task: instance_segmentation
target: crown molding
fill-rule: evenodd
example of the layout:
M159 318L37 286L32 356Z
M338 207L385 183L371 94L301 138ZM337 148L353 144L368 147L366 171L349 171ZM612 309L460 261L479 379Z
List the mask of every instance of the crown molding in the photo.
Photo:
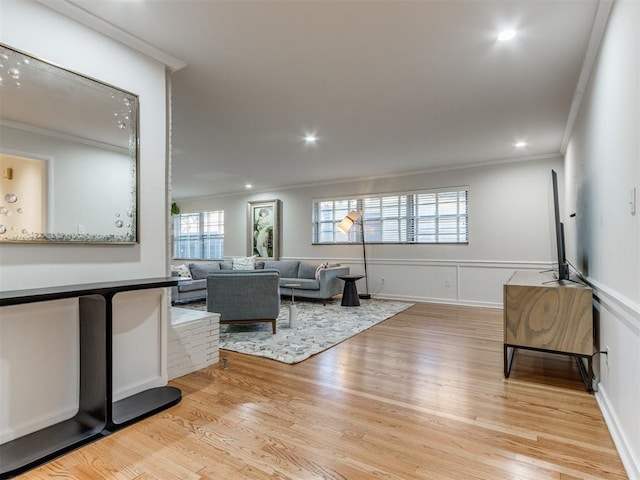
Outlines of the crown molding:
M151 45L135 36L96 16L68 0L36 0L40 3L88 27L113 39L138 51L149 57L154 59L164 64L170 70L174 72L187 66L187 63Z
M573 97L567 122L561 144L560 151L564 156L580 108L585 90L593 72L594 67L601 43L604 36L608 19L614 0L600 0L598 6L586 53Z

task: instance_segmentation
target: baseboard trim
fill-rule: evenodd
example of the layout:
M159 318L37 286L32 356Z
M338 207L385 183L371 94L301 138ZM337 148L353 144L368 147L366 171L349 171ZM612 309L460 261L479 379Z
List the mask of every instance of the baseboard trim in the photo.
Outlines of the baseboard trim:
M500 303L463 300L448 299L444 298L422 297L396 295L380 294L373 294L371 296L373 299L408 302L429 303L460 306L464 306L488 308L495 308L502 309L502 304Z
M616 447L630 480L640 480L640 460L634 456L628 447L630 443L626 437L609 399L605 388L599 383L597 392L595 392L595 397Z

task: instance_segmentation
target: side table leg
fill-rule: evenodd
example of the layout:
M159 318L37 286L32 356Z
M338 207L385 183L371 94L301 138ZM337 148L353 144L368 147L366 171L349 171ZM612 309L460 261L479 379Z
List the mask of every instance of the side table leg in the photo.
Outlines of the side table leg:
M345 280L345 284L343 290L343 294L341 304L341 306L360 306L360 303L356 285L355 280Z
M292 303L289 307L289 327L292 328L296 328L298 323L297 320L297 308L296 304Z

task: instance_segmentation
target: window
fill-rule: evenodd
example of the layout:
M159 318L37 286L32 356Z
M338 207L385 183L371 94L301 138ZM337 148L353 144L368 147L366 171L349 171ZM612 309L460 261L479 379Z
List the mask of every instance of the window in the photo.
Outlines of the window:
M173 244L173 259L222 259L224 244L224 210L174 215Z
M447 189L356 197L347 199L336 199L314 200L313 205L313 244L323 244L361 242L361 223L357 222L356 228L352 228L347 235L337 229L337 224L351 211L362 212L365 231L365 242L373 243L468 243L468 187L455 187Z

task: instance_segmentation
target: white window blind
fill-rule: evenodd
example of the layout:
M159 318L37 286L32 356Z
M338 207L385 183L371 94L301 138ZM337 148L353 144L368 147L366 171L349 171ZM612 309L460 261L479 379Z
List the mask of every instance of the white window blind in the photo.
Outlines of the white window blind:
M362 225L364 225L364 240L368 243L469 243L468 224L468 187L464 186L437 190L383 194L342 199L334 199L314 200L313 205L313 243L320 244L362 242ZM362 213L363 219L346 235L337 229L337 224L352 210Z
M224 210L202 212L174 215L173 242L173 259L222 259L224 255Z

